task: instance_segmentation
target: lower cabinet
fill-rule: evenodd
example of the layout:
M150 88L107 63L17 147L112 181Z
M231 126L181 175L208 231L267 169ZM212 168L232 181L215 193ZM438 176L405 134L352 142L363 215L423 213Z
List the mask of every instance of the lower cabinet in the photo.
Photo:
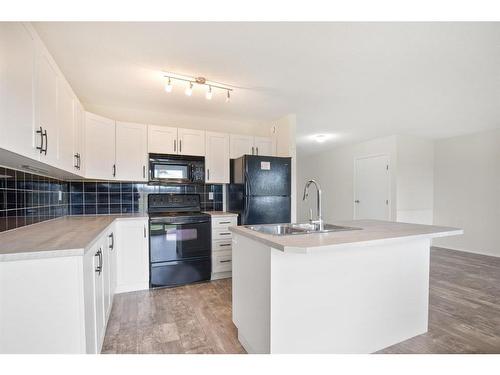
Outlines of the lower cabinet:
M56 354L69 353L100 353L113 303L114 294L121 291L130 291L149 288L149 260L147 218L118 218L85 250L84 255L74 255L29 259L25 255L17 260L0 261L0 354L15 353L25 354L48 353ZM67 250L70 255L74 250Z
M226 214L222 215L212 215L211 219L212 229L212 280L231 277L232 273L232 232L227 228L237 225L237 215L231 215Z

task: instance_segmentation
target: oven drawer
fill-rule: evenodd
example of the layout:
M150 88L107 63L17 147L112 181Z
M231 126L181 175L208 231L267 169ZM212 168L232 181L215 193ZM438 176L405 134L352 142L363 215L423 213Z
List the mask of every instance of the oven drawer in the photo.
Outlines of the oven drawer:
M212 244L212 251L218 251L231 250L232 248L232 240L220 240L216 241L213 241Z
M213 228L226 228L232 226L236 226L237 224L237 217L235 216L223 216L219 217L212 217L212 224Z
M230 229L224 228L213 228L212 231L212 239L213 241L222 240L231 240L232 238L232 232L228 230Z
M213 253L212 258L212 272L215 273L224 272L228 272L232 271L232 251L230 250L226 250L224 251L220 251Z
M209 257L202 258L180 261L153 263L151 264L150 275L150 281L151 287L172 286L186 284L199 281L210 280L211 274L211 261Z

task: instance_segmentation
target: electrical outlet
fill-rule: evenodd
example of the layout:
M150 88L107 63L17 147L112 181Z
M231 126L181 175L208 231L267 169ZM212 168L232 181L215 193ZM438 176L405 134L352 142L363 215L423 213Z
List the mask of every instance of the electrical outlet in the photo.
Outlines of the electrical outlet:
M208 197L209 200L214 200L214 193L213 192L209 192Z

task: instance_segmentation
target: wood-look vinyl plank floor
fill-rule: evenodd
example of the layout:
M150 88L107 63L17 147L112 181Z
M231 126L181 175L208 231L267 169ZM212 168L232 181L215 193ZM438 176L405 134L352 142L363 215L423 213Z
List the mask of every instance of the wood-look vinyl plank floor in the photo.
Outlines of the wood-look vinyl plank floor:
M231 278L215 281L178 287L128 293L116 295L105 337L102 353L168 353L172 354L195 353L246 353L237 339L237 330L232 322L231 297ZM428 332L382 350L378 353L394 354L399 353L500 353L500 258L486 256L437 248L431 248L429 327Z

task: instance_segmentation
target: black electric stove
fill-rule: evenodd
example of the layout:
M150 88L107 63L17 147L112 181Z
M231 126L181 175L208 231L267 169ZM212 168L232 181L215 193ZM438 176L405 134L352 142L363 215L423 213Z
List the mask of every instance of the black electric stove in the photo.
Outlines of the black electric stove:
M148 200L150 255L150 288L174 286L207 280L211 278L211 231L210 216L201 212L200 199L199 194L149 194Z

